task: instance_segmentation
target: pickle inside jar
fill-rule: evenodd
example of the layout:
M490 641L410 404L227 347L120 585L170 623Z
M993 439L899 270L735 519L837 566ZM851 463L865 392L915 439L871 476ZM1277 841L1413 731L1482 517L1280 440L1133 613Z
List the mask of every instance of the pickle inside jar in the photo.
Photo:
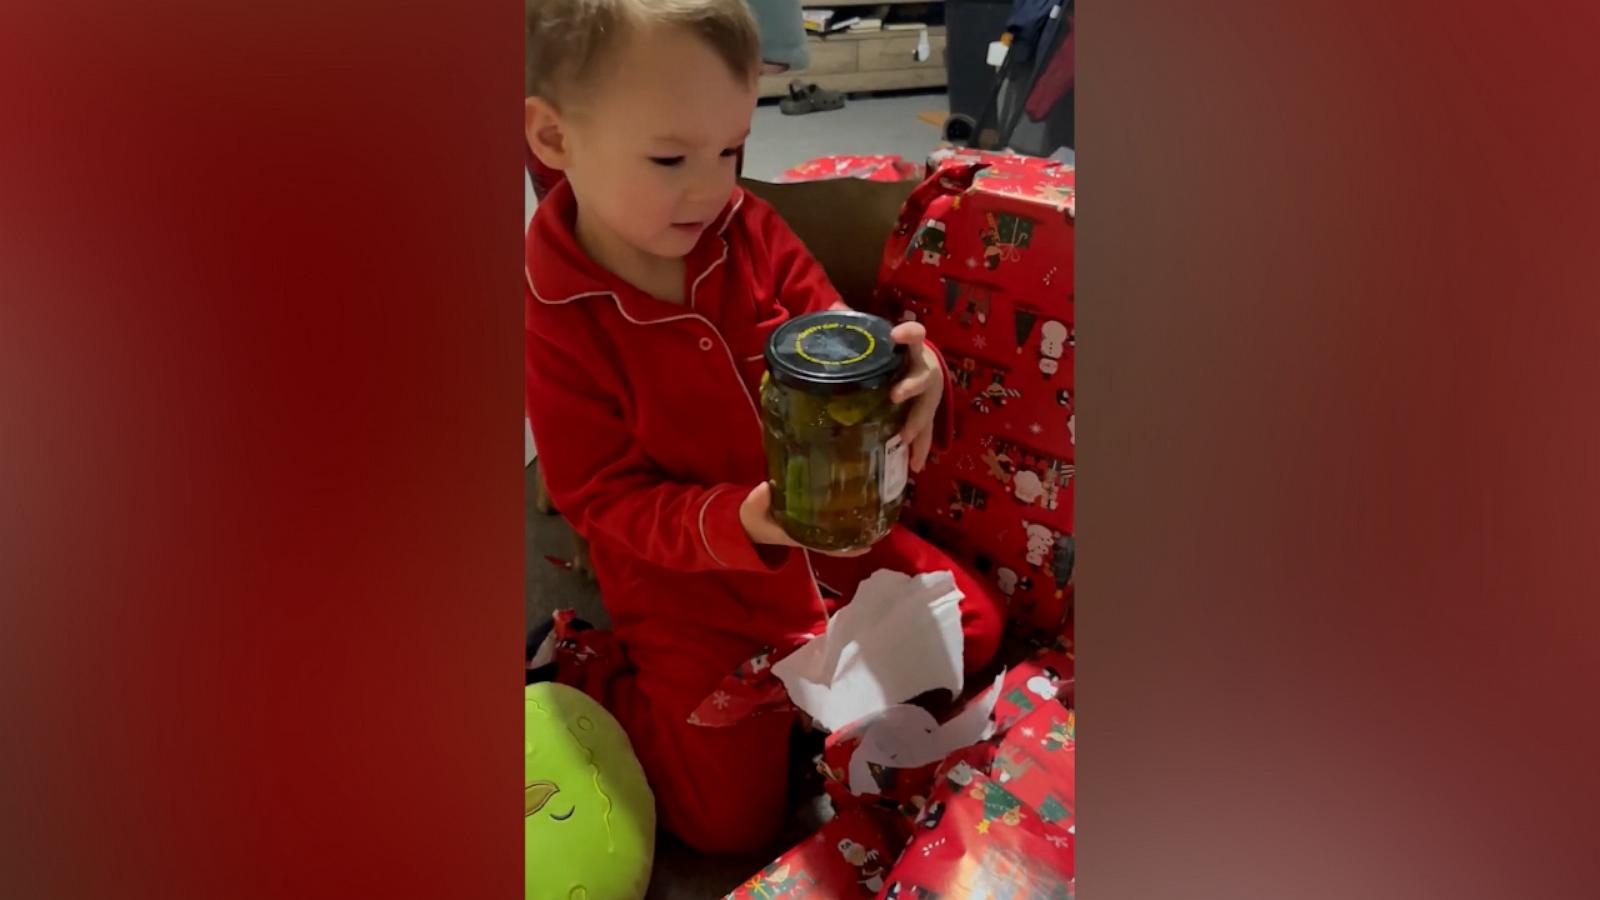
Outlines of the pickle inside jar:
M831 312L802 317L775 331L766 353L770 372L762 378L760 408L769 476L774 492L773 514L789 535L803 545L822 550L864 549L883 536L892 525L901 504L882 502L881 491L887 442L902 428L905 409L888 402L889 387L903 369L903 359L888 336L889 324L859 313ZM836 346L843 348L843 362L825 364L815 357ZM786 348L799 347L813 333L825 335L803 353L788 353ZM859 373L860 383L852 384L848 376Z
M867 547L891 528L897 504L887 510L880 498L884 442L898 430L895 416L868 430L840 425L830 411L831 426L822 428L767 428L774 484L781 494L774 504L780 521L793 538L807 546L824 550L847 550ZM868 396L852 404L851 410L869 412L885 405Z

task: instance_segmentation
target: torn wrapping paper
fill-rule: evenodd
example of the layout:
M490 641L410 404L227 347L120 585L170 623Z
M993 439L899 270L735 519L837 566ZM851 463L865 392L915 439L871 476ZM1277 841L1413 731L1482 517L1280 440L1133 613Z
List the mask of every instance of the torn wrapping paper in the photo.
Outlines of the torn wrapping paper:
M927 710L915 706L901 705L889 707L862 726L860 742L848 761L849 790L856 795L885 793L890 787L879 782L885 771L914 769L938 763L952 753L988 737L993 727L990 718L1004 676L1002 672L991 688L968 704L960 714L941 726Z
M910 576L882 569L862 582L851 602L832 618L823 634L773 666L772 672L784 684L792 702L828 731L836 731L853 722L882 713L887 708L939 688L960 694L964 681L960 601L964 598L949 571Z
M859 156L835 155L812 160L787 170L774 180L778 183L788 183L846 178L883 182L919 180L924 176L924 166L908 161L897 155L875 155Z
M768 646L734 668L688 716L689 724L706 727L729 727L751 717L768 713L793 711L784 684L773 675L772 659L779 654L775 648Z
M848 898L876 893L877 900L951 900L958 898L1069 900L1074 896L1075 791L1074 787L1075 719L1071 709L1073 652L1070 631L1031 648L1031 656L1001 675L999 688L991 686L974 697L945 727L971 727L956 722L964 716L993 719L994 735L950 753L937 764L902 769L868 761L868 774L880 790L860 796L849 791L853 758L875 723L926 728L927 720L909 713L891 712L854 723L829 735L818 763L829 799L849 822L886 822L894 837L874 845L858 833L825 829L751 878L738 900L798 900L803 897ZM854 869L839 866L829 847L864 864ZM919 757L899 756L900 763ZM912 838L903 839L908 824Z
M776 859L728 894L725 900L799 900L803 898L842 900L852 897L868 900L878 895L906 837L906 827L891 815L864 808L845 810L823 825L820 830Z
M836 809L850 808L864 804L894 810L909 820L920 814L937 774L945 763L941 762L905 769L868 761L866 769L877 789L859 793L851 791L851 765L864 735L865 726L859 723L829 736L818 761L818 768L824 775L824 790ZM992 755L993 743L980 743L957 751L950 756L964 758L975 753L985 770ZM986 754L977 748L988 748Z

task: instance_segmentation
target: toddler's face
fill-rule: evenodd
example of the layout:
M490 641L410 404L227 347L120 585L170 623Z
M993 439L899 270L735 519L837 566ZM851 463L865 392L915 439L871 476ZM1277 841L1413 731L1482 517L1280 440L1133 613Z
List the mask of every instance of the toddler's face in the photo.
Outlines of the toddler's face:
M578 106L565 117L568 157L565 171L577 197L581 217L594 220L636 250L661 259L685 256L723 210L735 185L735 158L747 135L757 96L756 84L734 76L712 49L690 32L658 26L635 33L602 66Z

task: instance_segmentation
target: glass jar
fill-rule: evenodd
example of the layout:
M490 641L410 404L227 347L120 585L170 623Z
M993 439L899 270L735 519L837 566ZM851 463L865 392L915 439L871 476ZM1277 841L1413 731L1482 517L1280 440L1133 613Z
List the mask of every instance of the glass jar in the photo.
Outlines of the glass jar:
M863 549L885 536L896 520L906 486L908 450L899 439L909 406L890 402L889 391L907 369L907 350L890 339L891 324L878 317L852 311L830 311L805 315L784 323L770 337L765 352L768 369L761 386L761 415L775 519L791 537L804 546L831 551Z

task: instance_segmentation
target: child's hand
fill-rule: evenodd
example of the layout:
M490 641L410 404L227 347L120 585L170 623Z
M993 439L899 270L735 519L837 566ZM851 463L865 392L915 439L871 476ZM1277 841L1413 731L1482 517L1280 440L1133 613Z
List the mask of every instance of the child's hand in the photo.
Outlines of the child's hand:
M922 472L932 445L934 418L942 398L944 379L935 355L925 344L926 331L923 325L915 322L905 322L896 326L891 333L893 341L907 346L911 360L907 375L891 389L890 399L897 404L915 399L900 438L910 450L910 467L913 472Z
M763 481L749 493L740 508L740 520L753 543L759 544L799 547L803 546L787 534L773 517L771 510L771 484ZM869 548L850 551L825 551L807 547L810 551L838 557L853 557L865 554Z

